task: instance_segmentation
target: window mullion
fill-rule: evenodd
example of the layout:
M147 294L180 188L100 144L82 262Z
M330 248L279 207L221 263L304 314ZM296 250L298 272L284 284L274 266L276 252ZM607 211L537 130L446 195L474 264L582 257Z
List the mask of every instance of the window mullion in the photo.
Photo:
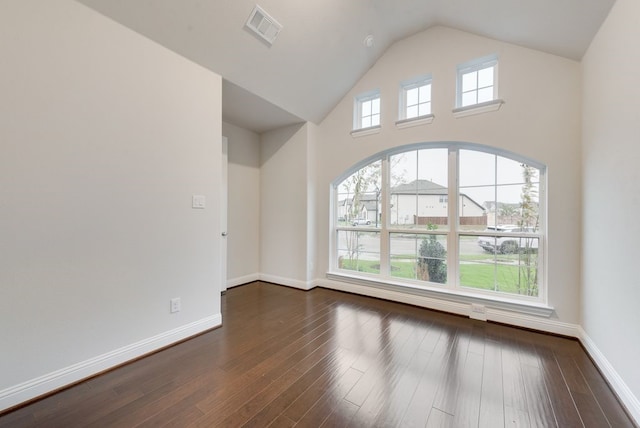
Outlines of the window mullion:
M380 273L384 276L390 276L390 236L388 230L389 219L388 219L390 211L389 206L389 194L388 190L390 187L390 174L389 157L385 156L382 160L381 165L381 182L382 186L380 198L381 198L381 208L382 218L380 222Z
M459 257L458 244L459 240L458 235L459 224L458 215L459 194L458 183L458 149L450 149L448 159L448 201L448 215L449 231L447 239L447 285L454 288L458 286L459 278L458 269Z

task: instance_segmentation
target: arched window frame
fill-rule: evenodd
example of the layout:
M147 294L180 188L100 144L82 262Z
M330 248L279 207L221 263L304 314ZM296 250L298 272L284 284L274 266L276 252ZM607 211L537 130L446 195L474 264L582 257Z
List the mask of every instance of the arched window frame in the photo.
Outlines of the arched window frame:
M546 213L546 165L516 153L479 144L458 142L437 142L435 143L418 143L392 148L376 154L360 161L334 180L331 187L331 226L329 278L344 281L416 294L449 299L466 303L487 303L490 307L513 310L534 315L550 316L552 309L547 304L547 272L546 247L547 238ZM447 240L447 284L441 284L394 277L390 275L390 241L392 233L397 233L404 229L390 226L389 218L390 190L389 159L394 155L418 150L439 148L448 150L448 190L447 197L449 201L458 201L460 197L458 175L460 150L468 150L498 156L533 167L538 171L538 210L539 224L535 233L527 233L527 237L534 236L537 240L537 296L532 296L475 289L461 285L459 273L460 259L458 246L461 236L474 238L482 236L484 232L460 230L458 218L458 204L448 204L448 228L441 230L424 231L411 233L435 235ZM381 161L381 206L382 218L378 227L364 224L346 225L338 221L338 186L355 172L376 161ZM340 268L338 260L338 235L340 231L370 232L380 235L380 273L359 272ZM498 235L510 235L509 232L497 232Z

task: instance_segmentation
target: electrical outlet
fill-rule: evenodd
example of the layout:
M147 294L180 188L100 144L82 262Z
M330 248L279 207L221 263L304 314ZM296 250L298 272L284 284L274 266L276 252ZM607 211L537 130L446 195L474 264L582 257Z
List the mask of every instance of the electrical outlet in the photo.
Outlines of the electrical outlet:
M179 312L181 309L181 299L179 298L172 298L170 302L170 312L173 313Z
M471 309L469 317L473 319L484 321L488 320L487 319L486 312L486 308L484 305L476 304L471 304Z

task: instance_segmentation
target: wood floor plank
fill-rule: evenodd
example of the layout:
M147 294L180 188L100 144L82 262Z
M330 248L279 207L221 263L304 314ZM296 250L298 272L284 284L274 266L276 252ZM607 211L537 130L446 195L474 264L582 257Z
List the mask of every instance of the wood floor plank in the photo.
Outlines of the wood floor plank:
M527 395L527 399L528 413L531 426L543 428L548 427L556 427L558 426L549 397L543 374L541 368L532 366L525 363L522 368L523 379Z
M400 425L406 427L423 427L428 419L439 387L442 381L454 343L457 333L457 329L451 330L443 328L437 344L433 351L426 367L422 374Z
M360 426L372 426L376 424L376 418L380 413L389 414L394 413L400 410L391 397L397 394L397 386L403 381L403 376L411 364L419 364L416 360L416 356L423 357L419 352L420 345L426 334L426 330L415 326L409 323L405 323L405 327L385 349L382 354L381 369L375 382L367 397L354 417ZM407 404L402 402L403 407Z
M586 427L607 427L611 426L605 415L583 376L572 357L560 355L556 357L561 371L574 400L576 407L582 418L582 420Z
M277 427L410 426L497 427L512 426L557 427L631 427L635 426L596 367L576 340L535 333L401 304L323 289L305 291L258 282L231 289L222 297L223 326L0 416L0 428L55 427L193 427L266 426Z
M343 399L338 404L328 416L320 426L320 428L338 428L347 427L351 422L359 407L352 403L348 401Z
M448 414L454 414L459 396L460 385L462 381L463 371L468 355L468 351L470 340L470 335L468 331L459 330L454 339L448 360L444 368L444 376L434 400L433 406L438 409Z
M484 356L470 350L466 359L464 368L461 375L456 406L453 413L454 417L453 421L453 425L457 427L477 427L479 423L480 409L482 389L482 379Z
M442 411L436 408L432 408L425 428L445 428L454 427L453 416Z
M480 405L480 410L478 426L484 428L505 427L504 406L504 393L502 381L503 377L502 368L502 356L500 343L493 340L487 340L485 343L485 352L483 362L482 383Z
M579 369L596 397L601 408L612 426L617 427L628 427L630 428L634 426L629 417L615 397L609 386L601 374L587 355L583 352L577 352L574 358Z
M555 356L551 350L545 347L538 347L538 353L541 358L541 364L542 372L556 420L559 427L570 426L575 426L580 427L584 426L568 387L565 382L556 360Z

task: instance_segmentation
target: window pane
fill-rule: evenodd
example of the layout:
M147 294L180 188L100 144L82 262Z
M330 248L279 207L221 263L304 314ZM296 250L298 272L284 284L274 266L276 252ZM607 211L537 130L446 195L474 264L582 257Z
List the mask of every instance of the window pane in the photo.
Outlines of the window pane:
M438 235L421 235L391 234L391 250L390 254L391 260L391 276L445 284L447 280L446 249L446 236Z
M363 101L361 105L361 115L363 118L371 115L372 103L371 101Z
M415 106L407 107L406 113L406 117L407 119L412 118L414 118L418 116L418 107L414 105Z
M478 90L478 98L477 103L481 103L493 100L494 98L493 87L488 87L490 88L485 88Z
M367 116L362 118L362 126L360 127L365 128L370 127L372 126L371 119L372 119L371 116Z
M495 185L496 181L496 155L487 153L468 150L460 150L459 155L459 179L461 187L485 185Z
M479 238L475 236L467 236L461 235L459 241L459 255L460 263L459 267L460 283L463 286L489 290L495 290L495 254L484 250L478 243ZM484 241L490 242L493 246L495 242L488 238Z
M430 102L426 102L426 103L419 104L418 108L418 115L421 116L427 115L431 113L431 104Z
M465 92L474 90L478 88L477 83L477 78L478 74L476 71L468 73L462 75L462 92Z
M487 68L483 69L478 72L478 87L481 88L493 86L494 82L494 66Z
M400 234L392 233L390 236L390 276L403 278L416 279L416 268L418 249L418 242L417 235Z
M344 180L337 186L338 194L338 211L337 213L338 221L342 221L347 225L378 227L380 226L380 211L381 207L380 203L381 193L381 161L376 161L360 169Z
M371 117L371 126L378 126L380 123L380 115L378 114L376 114Z
M477 104L477 92L475 91L470 91L472 92L467 92L462 94L462 107Z
M379 114L380 112L380 98L376 98L371 101L371 110L372 114Z
M460 282L462 286L495 291L506 293L533 296L538 296L538 239L534 238L489 236L476 237L460 236ZM478 244L476 248L473 244L474 238Z
M437 187L441 190L446 189L448 185L448 150L443 148L441 149L427 149L419 150L417 157L418 173L417 178L421 180L427 180L433 183L433 187Z
M417 212L417 151L408 151L390 157L390 218L389 223L392 225L405 225L412 226Z
M497 184L520 184L524 182L523 175L523 165L521 162L506 158L501 156L497 156Z
M422 102L426 102L431 101L431 84L426 85L422 86L419 89L419 101Z
M379 232L368 232L339 230L337 238L338 246L338 268L355 271L369 273L380 273L380 236Z
M418 104L418 100L419 90L418 88L414 88L406 91L406 105L409 106L413 106L417 104Z

